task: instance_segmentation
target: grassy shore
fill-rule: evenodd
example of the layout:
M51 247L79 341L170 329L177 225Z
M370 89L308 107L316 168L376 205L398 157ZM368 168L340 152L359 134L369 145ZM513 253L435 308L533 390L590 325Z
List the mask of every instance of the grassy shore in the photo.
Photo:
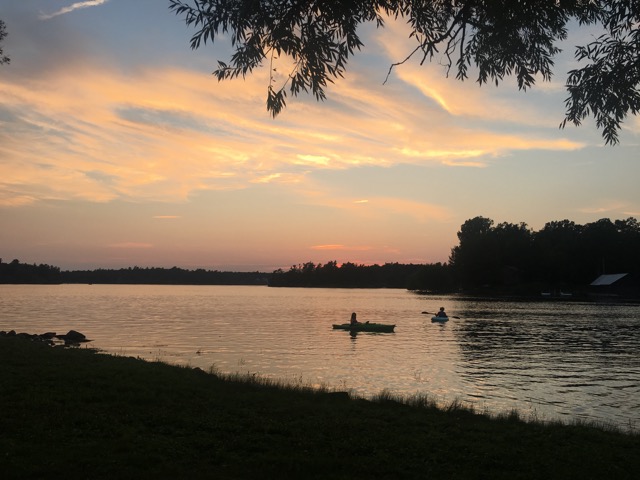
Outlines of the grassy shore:
M544 479L551 478L635 479L640 471L640 436L586 425L541 424L521 422L516 415L493 419L454 406L441 410L417 398L410 404L395 401L383 394L375 401L349 398L346 394L269 384L256 379L223 377L193 369L97 353L85 348L65 349L13 337L1 337L0 350L0 478L87 478L91 479L114 478L362 479L381 478L396 479L429 478Z

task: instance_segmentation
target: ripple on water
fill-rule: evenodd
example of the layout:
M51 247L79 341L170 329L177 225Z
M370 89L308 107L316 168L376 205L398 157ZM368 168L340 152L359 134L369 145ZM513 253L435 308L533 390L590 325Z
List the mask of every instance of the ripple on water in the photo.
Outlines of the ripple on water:
M385 389L401 395L428 394L446 403L455 400L496 413L513 409L544 419L579 417L627 426L640 424L640 307L636 305L603 305L575 302L513 302L451 296L425 297L401 290L275 289L260 287L70 285L52 286L2 286L0 292L0 329L34 332L80 330L94 340L92 345L110 352L231 372L248 372L348 390L363 396L374 395ZM359 334L353 337L348 332L332 330L331 323L347 322L353 310L360 320L396 324L395 334ZM431 311L440 306L459 317L444 324L434 324L420 311Z

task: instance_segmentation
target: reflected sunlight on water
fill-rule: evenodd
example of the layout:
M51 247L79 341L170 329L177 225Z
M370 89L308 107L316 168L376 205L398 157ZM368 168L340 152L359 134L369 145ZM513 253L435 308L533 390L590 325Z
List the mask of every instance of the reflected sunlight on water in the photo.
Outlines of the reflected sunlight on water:
M386 389L398 395L426 394L444 403L456 400L482 411L498 413L517 409L521 414L543 420L578 418L608 422L638 429L640 422L640 305L607 305L573 302L527 302L495 301L454 296L423 297L404 290L300 289L236 286L159 286L69 285L48 286L2 285L0 289L0 329L37 333L76 329L94 340L91 345L111 353L228 372L247 373L352 391L361 396L375 395ZM359 334L352 338L348 332L333 330L330 324L347 322L352 311L358 312L358 320L397 324L395 334ZM434 311L441 306L461 318L437 325L420 311Z

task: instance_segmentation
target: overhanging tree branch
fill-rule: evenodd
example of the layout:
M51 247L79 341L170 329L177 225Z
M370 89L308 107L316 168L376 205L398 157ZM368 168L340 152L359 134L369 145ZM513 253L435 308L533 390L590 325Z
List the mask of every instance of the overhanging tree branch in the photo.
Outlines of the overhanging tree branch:
M3 53L3 50L1 44L5 37L8 35L6 31L6 25L3 20L0 19L0 65L10 63L10 59L7 55L6 57Z
M476 66L478 84L493 82L497 85L509 76L514 76L520 89L525 90L533 86L537 75L548 81L553 73L555 55L560 51L557 45L567 37L567 24L574 19L582 26L596 25L605 29L605 37L590 45L577 48L577 59L587 64L571 72L567 84L566 116L560 127L570 122L576 125L592 114L607 144L617 143L622 122L630 114L636 115L640 109L639 37L640 11L637 0L564 0L560 1L504 0L442 0L436 1L385 0L170 0L170 8L196 30L190 42L193 49L228 34L234 51L228 63L220 61L214 74L220 81L250 74L269 57L270 68L266 107L274 117L283 110L287 91L294 96L301 92L312 93L317 100L325 99L325 86L344 75L349 58L363 45L358 35L358 26L373 21L380 28L384 27L384 16L407 21L417 45L404 60L391 64L383 83L387 82L393 70L411 59L419 51L423 52L421 66L440 50L446 59L447 76L455 63L457 80L466 80L470 66ZM290 57L295 64L281 87L274 87L273 52Z

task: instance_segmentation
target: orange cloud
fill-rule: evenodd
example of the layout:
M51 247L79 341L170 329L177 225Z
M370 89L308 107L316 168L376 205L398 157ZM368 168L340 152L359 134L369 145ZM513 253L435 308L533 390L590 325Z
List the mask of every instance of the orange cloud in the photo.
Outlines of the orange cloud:
M334 245L317 245L309 247L313 250L330 251L346 251L350 252L357 251L369 251L374 248L370 246L348 246L336 244Z
M316 250L341 250L345 248L345 246L343 245L315 245L317 246L312 246L311 249Z
M488 158L516 149L575 149L580 145L566 140L487 131L482 125L460 127L455 117L479 114L486 110L480 93L464 94L465 107L455 99L452 88L433 83L447 109L437 108L426 99L416 101L406 86L376 84L356 69L328 93L330 100L325 103L296 100L275 120L263 109L264 83L260 75L251 75L245 81L216 82L203 73L170 68L143 70L127 75L89 65L70 71L55 70L46 76L17 81L0 80L3 107L17 120L4 124L0 136L0 153L6 161L0 166L0 178L6 192L0 199L1 205L16 205L44 199L81 199L103 203L119 198L185 202L196 191L242 189L252 184L278 182L284 185L307 185L305 169L343 169L365 165L388 166L400 163L433 164L462 167L486 167ZM406 82L417 84L409 66L397 70Z

